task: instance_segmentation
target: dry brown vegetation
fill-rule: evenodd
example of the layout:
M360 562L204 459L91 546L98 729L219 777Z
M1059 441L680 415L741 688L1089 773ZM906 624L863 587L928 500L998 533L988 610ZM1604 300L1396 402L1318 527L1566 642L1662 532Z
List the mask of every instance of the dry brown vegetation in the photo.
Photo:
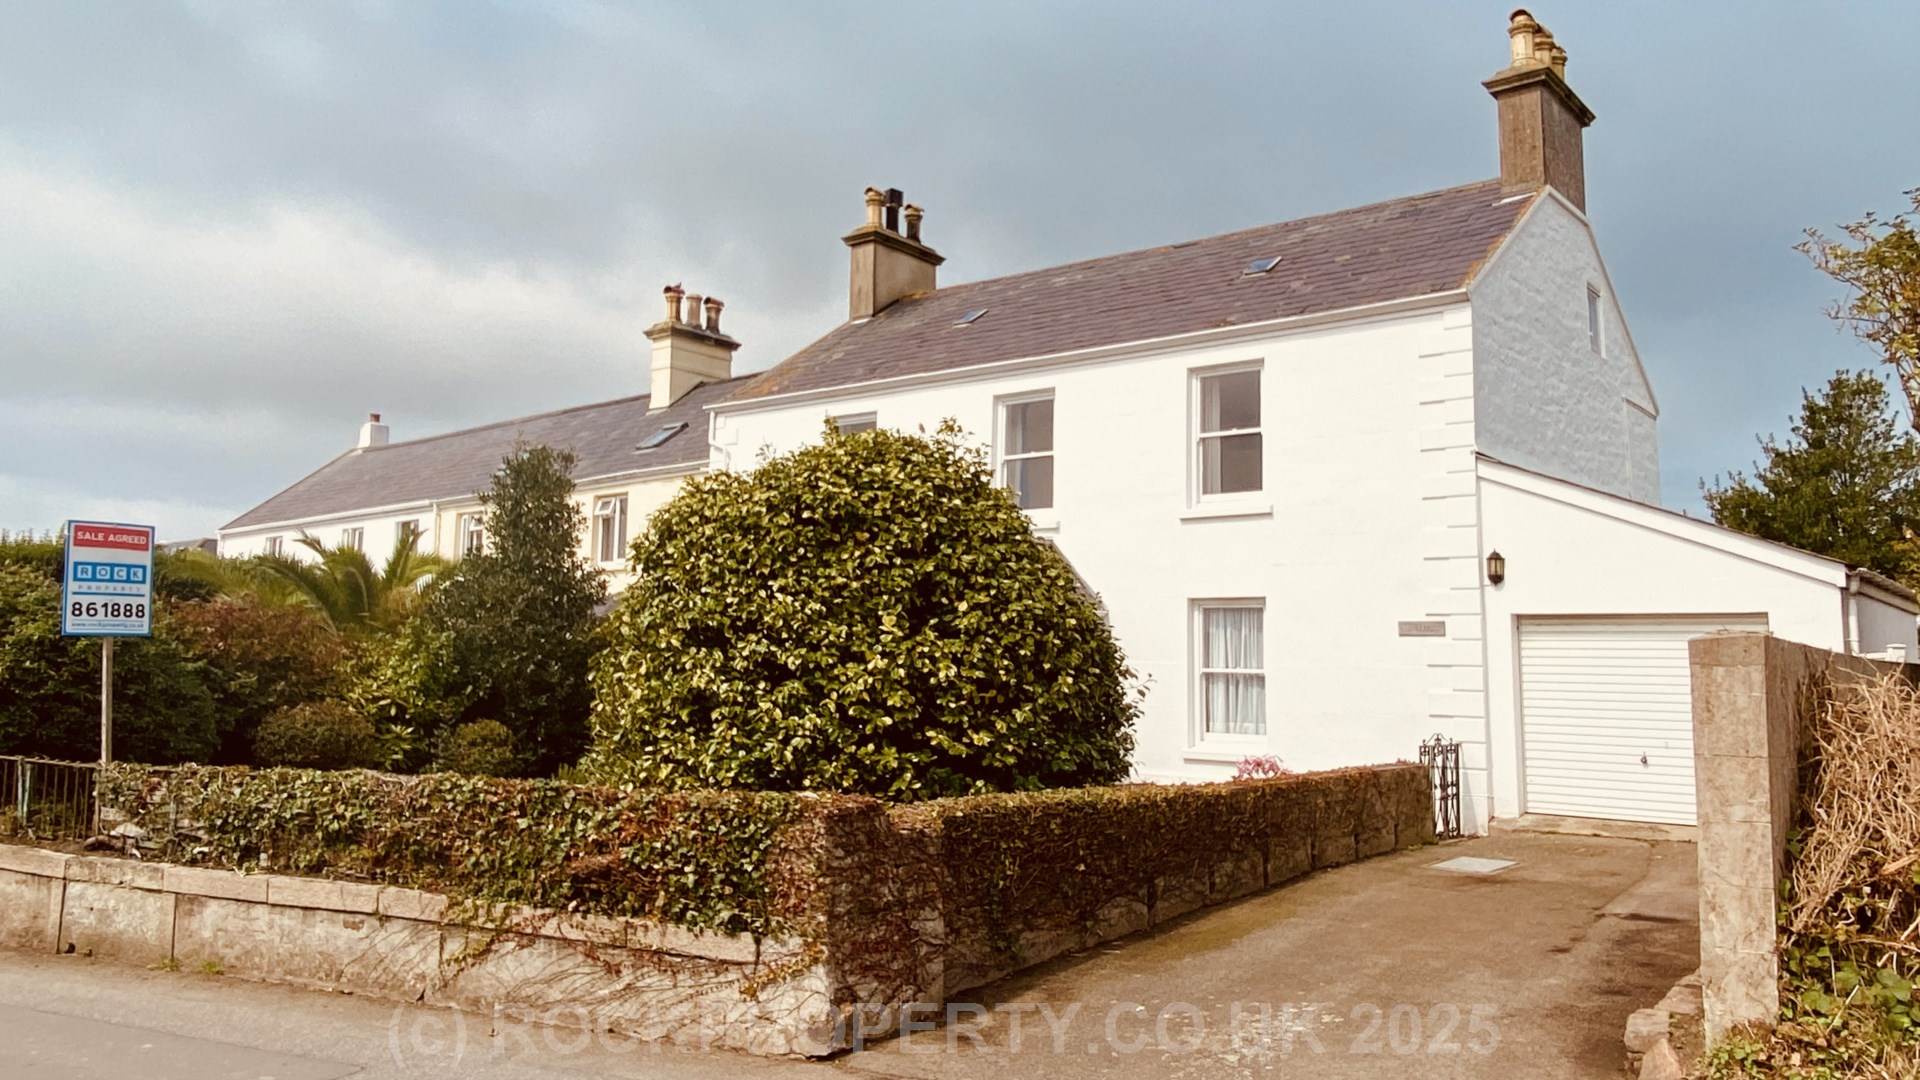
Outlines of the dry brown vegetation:
M1832 699L1814 734L1814 753L1802 773L1803 829L1792 869L1786 928L1790 936L1815 938L1841 945L1864 965L1910 972L1920 959L1920 692L1902 678L1888 677Z

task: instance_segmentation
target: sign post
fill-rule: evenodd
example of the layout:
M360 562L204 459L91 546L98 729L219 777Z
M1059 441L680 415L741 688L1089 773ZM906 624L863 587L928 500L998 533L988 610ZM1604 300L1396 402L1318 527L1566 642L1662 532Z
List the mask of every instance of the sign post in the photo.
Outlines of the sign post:
M62 595L62 634L68 636L102 638L102 679L100 760L103 765L112 761L112 666L115 637L151 637L154 530L151 526L106 522L70 521L67 526Z

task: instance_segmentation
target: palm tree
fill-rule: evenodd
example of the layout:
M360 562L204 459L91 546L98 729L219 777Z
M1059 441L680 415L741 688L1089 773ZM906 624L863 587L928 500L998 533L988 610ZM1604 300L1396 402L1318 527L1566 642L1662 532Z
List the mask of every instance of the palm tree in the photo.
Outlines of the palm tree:
M244 599L271 606L289 605L305 601L286 579L262 574L255 558L225 557L197 550L189 550L169 555L164 569L156 568L163 577L169 575L188 586L189 593L200 592L229 599Z
M295 541L318 556L317 561L303 561L287 555L262 555L254 563L262 577L290 588L300 600L318 611L335 629L345 633L361 633L394 625L405 617L422 584L451 564L445 559L415 550L416 536L401 530L383 568L377 570L364 552L345 545L328 547L305 532Z

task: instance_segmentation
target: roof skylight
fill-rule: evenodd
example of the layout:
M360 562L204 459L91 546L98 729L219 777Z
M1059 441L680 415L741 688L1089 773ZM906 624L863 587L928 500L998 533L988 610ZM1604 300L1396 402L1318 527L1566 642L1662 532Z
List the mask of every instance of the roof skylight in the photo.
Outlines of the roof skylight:
M1243 276L1253 276L1267 273L1274 269L1281 260L1281 256L1268 256L1253 259L1248 262L1243 272Z
M956 319L953 325L957 326L970 325L987 313L988 308L975 308L966 311Z
M657 448L687 428L688 424L683 422L663 426L648 436L637 445L636 450L643 451Z

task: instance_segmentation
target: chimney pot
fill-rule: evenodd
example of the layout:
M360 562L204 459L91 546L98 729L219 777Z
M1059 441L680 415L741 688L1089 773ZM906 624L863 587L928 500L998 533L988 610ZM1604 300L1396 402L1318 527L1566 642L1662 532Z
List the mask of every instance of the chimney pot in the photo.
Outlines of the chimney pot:
M674 284L665 287L663 291L667 306L666 321L670 323L681 321L681 300L685 292L680 285Z
M877 228L882 225L882 217L885 195L880 189L868 187L865 192L866 222L868 227Z
M1542 28L1526 9L1522 8L1511 12L1509 29L1511 66L1519 66L1533 62L1535 48L1535 36Z
M369 412L369 421L373 423L379 423L381 420L381 414L377 412Z
M688 293L686 299L686 324L696 328L701 328L703 297L696 293Z
M705 329L716 334L720 332L720 316L725 304L717 298L709 296L705 299L704 304L706 318Z
M921 224L925 213L922 208L913 204L907 204L904 208L904 212L906 227L906 238L919 243L921 236Z
M1556 44L1550 49L1550 67L1556 75L1564 79L1566 74L1567 54L1565 49Z
M1534 50L1532 62L1535 66L1550 66L1553 49L1556 47L1553 33L1546 27L1540 24L1534 37Z

